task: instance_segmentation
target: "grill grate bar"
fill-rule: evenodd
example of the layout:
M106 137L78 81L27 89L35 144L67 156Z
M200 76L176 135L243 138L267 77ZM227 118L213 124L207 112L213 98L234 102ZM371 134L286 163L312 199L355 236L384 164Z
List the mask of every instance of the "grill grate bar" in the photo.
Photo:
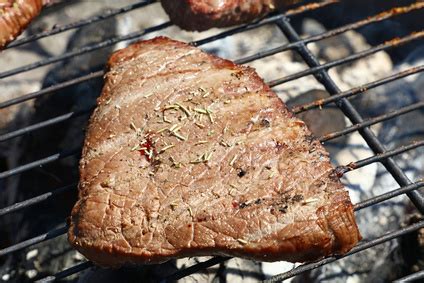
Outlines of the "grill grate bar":
M408 186L411 182L399 166L395 163L393 159L389 158L382 163L388 171L401 186ZM337 105L350 120L354 124L361 123L363 120L360 114L346 98L343 98L337 102ZM376 154L386 152L385 148L369 128L362 128L359 132L370 147ZM325 70L323 70L313 76L326 88L330 95L338 95L341 91ZM310 68L319 67L320 63L304 44L296 50ZM283 20L277 23L283 32L288 38L291 41L297 41L300 39L298 34L290 24L288 19L284 18ZM408 196L420 212L424 212L424 196L419 192L413 191L407 194Z
M65 224L64 226L61 227L40 235L18 243L3 249L0 249L0 256L3 256L19 251L23 249L31 246L45 241L51 239L58 237L66 233L68 228Z
M35 281L35 283L40 283L55 282L55 281L66 277L76 273L80 272L93 266L92 262L87 261L82 263L81 263L64 270L52 276L48 276L42 279Z
M404 277L400 279L393 281L393 283L410 282L418 282L419 280L424 278L424 270L420 270L422 271L419 271L410 275Z
M362 209L382 202L387 200L401 195L421 188L424 187L424 180L419 181L411 184L407 186L403 187L397 189L369 199L358 203L354 205L354 210L357 211Z
M0 216L21 210L50 199L56 196L69 191L77 186L77 182L72 184L68 185L54 190L35 197L29 199L21 202L16 203L7 207L3 208L0 209Z
M276 48L251 55L235 61L236 63L241 64L247 63L259 59L281 52L292 49L303 43L309 43L337 35L346 31L364 26L368 24L385 20L395 15L399 15L416 9L424 8L424 3L416 3L409 6L393 8L392 10L384 12L361 21L334 29L324 33L303 39L297 42L289 43ZM31 99L41 96L45 94L59 90L69 86L77 84L92 79L101 77L104 73L103 71L97 71L97 72L53 85L44 89L28 94L0 103L0 109ZM219 38L223 38L229 36L224 33L233 33L231 29L218 35L207 38L191 44L200 45L204 43L210 42ZM323 2L310 4L313 5L321 5L334 3L337 1L325 1ZM280 15L274 19L280 18L282 16ZM291 13L287 11L286 15Z
M43 165L57 160L71 156L80 152L80 148L72 150L66 151L65 151L51 155L33 162L28 163L24 165L19 166L10 170L4 171L0 173L0 180L9 177L13 175L19 174L23 172Z
M276 21L282 17L282 15L276 15L269 17L262 20L257 20L249 24L246 24L239 27L233 28L231 29L206 38L191 42L190 44L197 47L224 38L238 33L255 29L261 27L265 25L274 23Z
M223 262L232 258L228 257L223 257L217 256L203 262L198 263L173 274L171 276L164 278L161 282L175 281L183 278L192 274L196 273L201 270L206 269L210 267Z
M183 278L196 273L200 271L221 263L226 261L227 260L232 259L229 257L214 257L210 259L203 262L198 263L184 269L182 269L178 271L173 274L162 279L161 282L172 282Z
M357 87L351 89L347 91L342 92L339 94L330 97L301 105L292 108L292 111L296 114L309 110L316 108L320 108L333 102L337 101L342 98L345 98L365 93L369 90L389 83L424 71L424 65L420 65L422 66L413 67L400 72L379 80Z
M340 0L320 0L320 2L315 2L307 4L307 3L302 5L298 7L293 8L286 11L283 14L287 16L292 16L304 13L308 11L311 11L319 9L329 5L334 4L340 3Z
M372 125L388 120L424 107L424 100L423 102L419 102L399 109L373 118L362 120L362 122L353 125L345 128L343 130L331 133L324 136L319 139L322 143L332 139L360 130Z
M66 226L62 226L62 227L55 229L43 234L27 240L23 241L19 243L6 248L0 250L0 256L3 256L23 249L33 245L50 239L55 238L66 233L67 232L67 228Z
M376 162L380 162L386 158L394 156L408 151L419 147L424 146L424 141L420 141L418 142L414 142L408 145L397 148L393 150L387 151L385 153L377 155L354 162L348 164L344 166L338 166L336 171L343 174L357 169L368 165ZM13 212L17 211L49 199L57 195L67 191L77 186L77 183L75 183L52 191L44 194L9 206L4 208L0 209L0 216Z
M172 25L169 21L156 26L147 28L145 30L138 32L134 32L126 35L113 38L91 45L80 48L64 53L60 55L51 57L37 62L26 65L0 73L0 78L4 78L24 72L25 72L44 66L61 61L67 59L99 49L107 47L123 41L128 41L134 39L138 39L147 34L156 31L164 29Z
M87 114L92 112L94 108L91 108L86 110L75 112L70 112L44 121L13 131L0 135L0 142L3 142L10 139L26 134L45 127L63 122L72 118L73 118Z
M74 85L82 83L86 81L101 77L104 75L104 71L97 71L80 77L56 84L40 90L11 99L0 103L0 109L1 109L17 104L21 103L25 101L40 97L43 95L57 91Z
M387 158L395 156L420 147L424 145L424 140L420 141L412 142L411 144L399 147L393 150L387 151L383 153L372 156L368 158L363 159L359 161L351 163L346 166L342 166L341 171L343 174L350 171L369 165L376 162L379 162Z
M378 52L387 50L413 41L419 39L424 38L424 31L420 31L409 35L402 38L396 38L379 45L363 51L354 54L346 57L342 59L332 61L328 63L318 65L282 78L273 80L268 83L271 87L291 81L308 75L315 74L320 71L325 70L357 60L368 56Z
M50 30L41 32L21 39L16 40L8 45L4 49L15 47L32 42L36 40L50 36L70 30L78 28L94 23L101 21L114 16L128 12L134 10L138 8L144 7L156 1L140 1L121 8L115 9L110 9L104 12L103 14L95 16L82 20L65 25L61 26L57 26Z

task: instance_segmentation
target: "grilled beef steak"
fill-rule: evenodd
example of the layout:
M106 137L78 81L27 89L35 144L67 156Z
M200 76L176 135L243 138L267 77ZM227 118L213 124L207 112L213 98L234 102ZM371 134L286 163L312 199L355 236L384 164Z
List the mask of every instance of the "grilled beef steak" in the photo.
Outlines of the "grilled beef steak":
M0 49L16 38L25 28L31 21L35 17L39 14L44 4L46 4L51 0L0 0Z
M80 164L79 199L72 212L68 237L72 245L89 259L102 266L119 266L126 263L159 263L175 257L203 255L229 255L265 261L285 260L290 261L307 261L333 254L341 254L350 250L360 239L348 193L338 179L320 142L313 138L304 123L293 116L283 103L251 68L242 66L206 53L187 44L162 37L134 44L113 54L109 61L104 88L90 121Z
M161 0L162 6L169 16L172 22L184 29L202 31L214 27L226 27L251 21L259 17L263 16L272 11L300 1L301 0L177 0Z

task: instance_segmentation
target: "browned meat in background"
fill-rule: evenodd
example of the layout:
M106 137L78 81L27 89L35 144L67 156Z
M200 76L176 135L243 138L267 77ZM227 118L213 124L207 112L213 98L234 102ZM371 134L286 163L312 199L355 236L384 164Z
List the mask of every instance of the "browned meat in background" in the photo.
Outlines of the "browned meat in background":
M5 46L10 42L14 40L25 28L31 21L35 17L39 14L44 4L45 4L50 0L0 0L0 49Z
M302 1L300 0L198 0L162 0L161 2L163 7L169 16L172 22L184 29L201 31L216 27L225 27L248 22L265 15L273 10L282 8L288 5Z
M119 266L125 263L158 263L172 258L200 255L229 255L264 261L306 261L349 251L360 239L348 193L335 175L326 152L318 140L314 139L304 123L296 118L253 70L206 53L187 44L161 37L131 45L113 54L109 61L109 68L102 94L98 100L98 106L90 120L80 164L79 200L72 211L69 232L70 243L89 259L102 266Z

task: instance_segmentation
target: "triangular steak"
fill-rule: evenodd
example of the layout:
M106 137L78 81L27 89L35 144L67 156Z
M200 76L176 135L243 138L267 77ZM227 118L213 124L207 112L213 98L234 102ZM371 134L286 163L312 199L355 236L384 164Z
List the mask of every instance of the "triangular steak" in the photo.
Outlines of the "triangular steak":
M88 127L80 165L79 199L72 212L69 231L69 239L72 245L89 259L102 266L119 266L126 263L158 263L172 258L202 255L230 255L264 261L306 261L349 251L360 239L349 196L337 177L329 161L328 154L317 140L312 137L304 122L296 118L255 72L252 68L241 66L209 54L187 44L162 37L142 41L114 53L110 58L103 91Z

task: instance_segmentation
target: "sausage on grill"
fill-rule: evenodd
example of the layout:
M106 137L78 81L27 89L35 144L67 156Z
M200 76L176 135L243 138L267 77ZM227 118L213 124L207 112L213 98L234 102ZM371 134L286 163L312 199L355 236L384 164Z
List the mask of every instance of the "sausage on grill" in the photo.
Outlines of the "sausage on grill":
M39 14L42 8L50 0L0 0L0 49L7 45L7 44L15 39L26 27L31 21L35 17Z
M300 2L300 0L162 0L161 2L164 9L167 13L173 23L186 30L191 30L202 31L214 27L225 27L248 22L265 15L273 10L283 8L288 5Z

